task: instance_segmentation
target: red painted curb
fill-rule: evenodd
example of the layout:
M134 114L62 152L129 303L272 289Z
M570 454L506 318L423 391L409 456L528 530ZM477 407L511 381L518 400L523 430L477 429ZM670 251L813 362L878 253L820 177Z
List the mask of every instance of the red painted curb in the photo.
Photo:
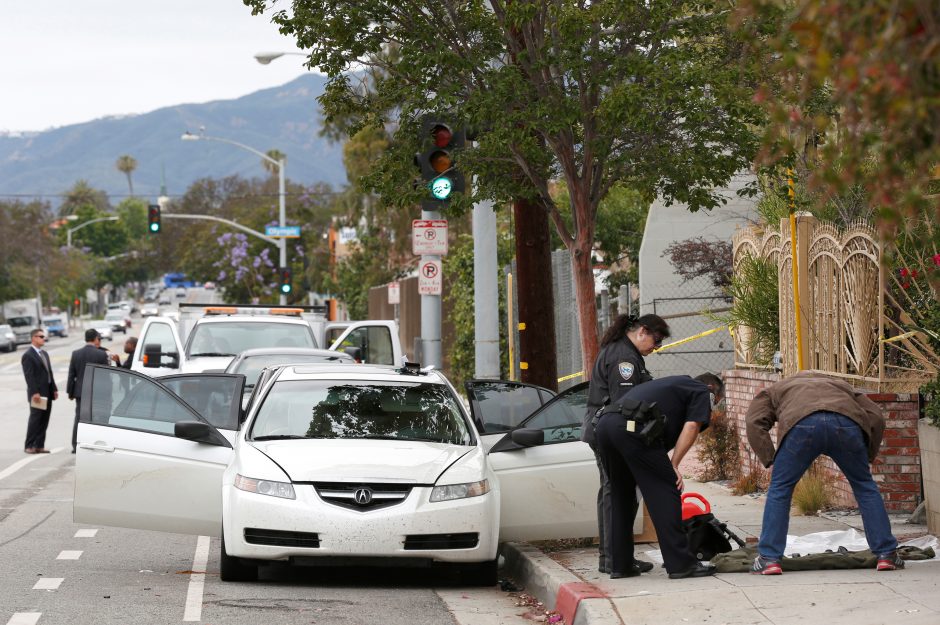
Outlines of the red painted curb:
M556 610L564 619L565 625L573 625L578 605L582 599L597 598L605 598L609 595L592 584L585 582L570 582L562 584L559 588L556 598Z

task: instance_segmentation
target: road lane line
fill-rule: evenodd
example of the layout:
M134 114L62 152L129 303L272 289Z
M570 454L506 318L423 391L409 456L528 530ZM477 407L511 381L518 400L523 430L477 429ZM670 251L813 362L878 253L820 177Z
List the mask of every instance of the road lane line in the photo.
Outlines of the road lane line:
M59 560L78 560L84 551L78 550L65 550L60 552L56 559Z
M14 613L13 615L7 623L7 625L36 625L36 624L43 613L35 612L22 612L18 613Z
M30 456L13 463L6 468L0 471L0 481L12 475L30 463L35 461L45 456L45 454L31 454ZM66 449L63 447L58 447L50 450L50 454L54 454Z
M74 536L76 538L92 538L96 536L98 529L78 529Z
M210 543L210 538L206 536L199 536L194 556L191 576L188 589L183 621L200 621L203 601L203 595L205 579L205 570L207 565Z
M34 590L57 590L65 578L44 578L39 579L33 587Z

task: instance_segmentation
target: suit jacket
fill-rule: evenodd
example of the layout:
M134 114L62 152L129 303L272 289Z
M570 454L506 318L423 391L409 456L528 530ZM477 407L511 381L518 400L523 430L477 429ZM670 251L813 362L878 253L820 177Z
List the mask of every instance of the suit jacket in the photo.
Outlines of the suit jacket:
M81 398L83 378L86 364L94 364L109 365L109 360L107 354L104 350L98 348L91 344L87 344L82 347L72 352L69 368L67 384L67 393L70 398Z
M36 393L51 400L57 389L51 369L51 361L44 362L31 344L22 355L21 363L27 386L27 397L31 398Z

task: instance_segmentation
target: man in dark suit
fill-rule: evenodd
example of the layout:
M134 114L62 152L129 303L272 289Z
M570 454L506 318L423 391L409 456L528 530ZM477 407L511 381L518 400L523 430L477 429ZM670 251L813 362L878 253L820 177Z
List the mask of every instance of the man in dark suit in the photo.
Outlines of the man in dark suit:
M133 363L133 359L138 341L138 338L132 336L126 338L124 345L124 351L127 356L124 362L119 364L119 366L125 369L131 369Z
M74 399L76 403L72 437L72 453L76 452L77 438L77 426L79 421L82 389L85 368L87 364L94 364L109 365L109 358L107 352L100 348L101 336L95 329L89 329L85 331L86 345L72 352L69 368L67 384L67 392L69 399Z
M27 393L30 403L30 411L24 449L25 453L48 453L44 446L47 427L51 412L53 400L58 398L57 388L54 379L48 354L41 348L45 343L46 335L43 329L34 329L31 333L31 346L23 354L21 362L27 386ZM45 407L38 406L45 397Z

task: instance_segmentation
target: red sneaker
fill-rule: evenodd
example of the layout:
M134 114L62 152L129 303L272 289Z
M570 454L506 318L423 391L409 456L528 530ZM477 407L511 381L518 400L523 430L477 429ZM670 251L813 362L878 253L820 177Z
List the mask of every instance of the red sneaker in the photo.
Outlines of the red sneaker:
M783 571L779 561L775 560L759 555L754 561L751 570L751 574L768 575L781 575Z
M889 571L903 569L905 568L905 562L895 551L879 557L877 563L876 570L881 571Z

